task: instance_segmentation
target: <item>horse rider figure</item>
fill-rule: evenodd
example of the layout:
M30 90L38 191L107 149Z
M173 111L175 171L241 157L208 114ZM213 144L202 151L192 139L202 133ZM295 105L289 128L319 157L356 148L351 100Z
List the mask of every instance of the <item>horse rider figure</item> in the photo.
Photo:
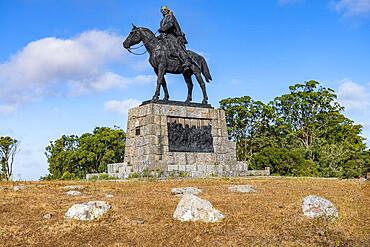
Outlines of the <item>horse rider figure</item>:
M161 11L163 18L160 23L160 28L158 31L160 34L158 39L162 40L169 49L171 54L175 51L175 56L179 58L182 65L184 71L189 71L192 61L186 49L185 45L188 43L185 37L185 35L181 30L180 26L177 21L172 11L166 6L162 6Z

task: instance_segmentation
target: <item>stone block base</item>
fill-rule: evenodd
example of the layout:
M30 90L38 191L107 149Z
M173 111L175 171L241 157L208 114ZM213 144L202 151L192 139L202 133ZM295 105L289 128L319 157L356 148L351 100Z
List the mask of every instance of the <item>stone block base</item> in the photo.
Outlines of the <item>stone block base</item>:
M131 165L134 172L142 172L145 170L159 170L163 172L171 172L176 170L180 172L186 172L193 176L219 172L222 170L231 170L228 168L210 168L213 167L228 167L236 162L235 143L229 141L226 126L225 115L223 110L216 109L209 107L187 106L175 104L165 104L149 103L129 110L128 116L127 135L124 163Z
M128 122L127 126L124 162L108 165L108 175L120 178L127 178L132 174L155 174L158 176L184 176L195 177L218 176L241 176L247 174L248 166L245 164L236 160L236 143L228 141L228 136L224 111L219 109L215 109L209 106L193 104L192 105L170 104L168 102L154 103L147 102L143 105L130 109L128 113Z

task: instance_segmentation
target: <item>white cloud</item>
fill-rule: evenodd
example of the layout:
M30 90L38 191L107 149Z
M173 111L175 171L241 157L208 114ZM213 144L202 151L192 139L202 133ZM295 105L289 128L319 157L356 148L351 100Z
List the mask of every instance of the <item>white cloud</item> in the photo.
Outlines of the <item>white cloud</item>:
M302 2L305 0L278 0L278 4L281 5L293 4Z
M12 56L5 62L0 65L0 113L8 113L15 110L17 106L33 101L46 96L62 94L67 90L69 95L79 95L84 93L99 92L117 87L124 88L133 83L146 83L154 78L153 76L140 76L132 78L128 78L109 71L108 66L121 63L127 59L127 53L122 47L122 38L117 34L112 32L92 30L82 33L75 37L68 39L63 39L52 37L43 38L29 43L22 49Z
M16 107L14 105L10 105L4 104L2 105L0 105L0 114L6 114L10 113L14 111Z
M94 92L99 92L104 91L115 88L126 88L131 85L141 85L155 82L157 78L153 75L139 75L135 77L124 77L118 74L110 72L105 73L100 75L93 78L87 78L83 80L77 81L68 81L69 90L70 94L75 95L79 95Z
M141 102L136 99L128 99L126 100L120 101L116 100L112 100L105 102L104 106L105 110L111 112L115 112L123 115L127 114L128 110L141 104Z
M345 80L339 85L338 92L338 101L344 106L346 110L351 111L362 111L367 110L370 106L370 88L361 85L353 82L349 80Z
M366 138L366 142L368 147L370 147L370 111L370 84L364 84L362 85L349 80L343 80L340 84L337 91L338 100L345 108L344 114L351 119L357 124L361 124L363 127L362 136Z
M332 2L332 5L335 11L336 11L343 14L343 16L347 17L360 16L367 16L370 12L370 0L338 0Z

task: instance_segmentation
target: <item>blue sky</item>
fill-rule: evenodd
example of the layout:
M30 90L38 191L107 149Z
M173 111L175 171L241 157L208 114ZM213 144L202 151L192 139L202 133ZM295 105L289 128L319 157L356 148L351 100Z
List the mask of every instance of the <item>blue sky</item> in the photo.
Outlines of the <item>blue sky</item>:
M153 0L131 1L98 1L76 0L72 1L32 0L14 1L0 1L0 35L1 39L0 60L0 135L9 135L21 141L21 148L14 165L14 179L37 179L47 173L47 163L44 151L49 142L65 134L80 134L92 131L95 126L119 126L126 129L127 109L151 98L154 92L154 74L147 62L147 56L133 56L123 49L121 43L131 28L131 23L157 30L161 19L160 6L167 5L173 10L189 41L188 48L200 53L206 57L214 80L207 86L210 102L217 107L220 99L248 95L257 100L268 101L288 91L288 85L313 79L319 81L323 86L335 89L341 103L346 107L345 115L364 125L363 136L370 138L370 0L322 0L318 1L300 0L230 1L200 0L166 1ZM180 76L167 75L171 100L182 100L186 98L186 86ZM195 83L193 100L201 101L200 88Z

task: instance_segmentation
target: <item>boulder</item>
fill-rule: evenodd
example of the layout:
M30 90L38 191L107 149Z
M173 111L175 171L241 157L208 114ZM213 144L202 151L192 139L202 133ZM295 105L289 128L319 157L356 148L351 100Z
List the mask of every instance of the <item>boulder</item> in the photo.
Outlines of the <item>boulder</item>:
M84 195L79 191L72 190L67 192L66 191L66 195L73 196L79 196Z
M309 195L303 199L302 206L302 210L305 216L310 218L325 217L338 217L338 212L336 208L333 204L333 203L326 199L318 196L313 195Z
M68 185L70 186L65 186L61 188L64 190L80 190L84 189L84 186L80 185Z
M184 194L179 203L173 215L174 219L182 221L193 221L212 222L216 222L224 218L224 215L219 211L213 208L213 207L209 201L200 198L192 194Z
M248 185L231 185L233 186L229 186L228 189L233 192L248 193L252 193L256 192L256 190L254 186Z
M73 219L77 220L88 221L93 220L98 218L108 211L111 207L107 202L103 201L89 201L89 202L78 204L76 204L69 208L64 217L66 219Z
M186 187L182 188L173 188L171 191L172 194L175 195L180 195L189 194L198 195L201 191L202 193L202 190L196 187Z
M13 186L13 191L17 191L22 190L27 188L27 186L22 184L17 185Z

